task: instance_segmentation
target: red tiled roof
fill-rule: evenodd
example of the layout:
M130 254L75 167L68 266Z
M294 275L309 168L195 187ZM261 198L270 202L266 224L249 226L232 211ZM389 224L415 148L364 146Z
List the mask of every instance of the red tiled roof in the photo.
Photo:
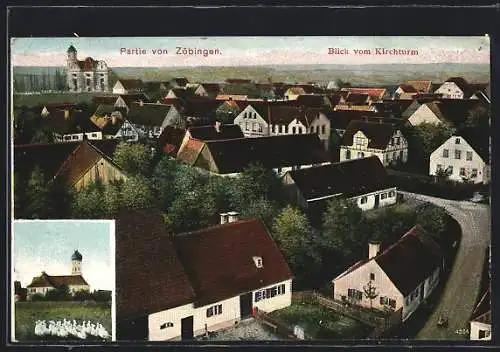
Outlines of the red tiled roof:
M386 91L386 89L384 88L342 88L342 91L347 91L351 93L363 94L367 94L368 95L373 99L377 100L382 98Z
M124 211L116 217L116 313L118 319L142 316L186 304L195 301L194 291L173 246L166 229L163 217L160 212L149 210Z
M82 275L70 275L54 276L43 273L38 277L33 278L32 282L26 288L43 287L55 287L59 285L75 286L76 285L88 285L88 284Z
M406 296L431 275L433 271L442 266L443 257L443 253L440 247L418 226L413 226L401 239L373 258L403 295Z
M205 145L203 141L196 140L190 138L179 151L176 157L183 162L189 165L193 165L196 161L203 148Z
M187 271L196 293L198 305L205 305L225 299L292 278L292 274L280 251L260 220L254 220L240 221L213 227L193 232L173 236L173 242L180 259ZM256 268L252 256L262 257L263 263L263 268Z
M94 70L97 66L97 61L90 57L87 57L86 59L82 61L80 60L78 61L78 65L82 71L90 71Z
M166 153L173 156L176 156L178 152L180 147L186 131L183 129L176 128L171 126L166 126L158 138L158 147Z

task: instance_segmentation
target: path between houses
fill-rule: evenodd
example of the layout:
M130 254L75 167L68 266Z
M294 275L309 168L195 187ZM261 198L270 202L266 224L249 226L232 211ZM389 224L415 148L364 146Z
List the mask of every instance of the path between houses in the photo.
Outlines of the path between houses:
M455 201L406 192L399 192L406 196L435 204L444 208L460 225L462 229L462 237L450 275L446 283L439 302L435 309L418 335L417 339L449 339L462 340L465 336L456 334L456 330L469 328L468 320L473 310L480 288L482 271L486 249L490 242L491 232L490 209L488 205L462 201ZM442 313L448 318L448 328L437 327L437 321Z

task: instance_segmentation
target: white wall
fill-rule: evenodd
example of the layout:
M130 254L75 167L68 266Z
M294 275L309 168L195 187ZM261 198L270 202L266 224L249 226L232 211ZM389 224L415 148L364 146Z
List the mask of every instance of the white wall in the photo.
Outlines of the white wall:
M416 126L423 123L441 124L441 121L427 105L428 104L423 104L409 117L408 121L411 125Z
M464 98L464 94L462 90L453 82L445 82L434 92L437 94L443 94L443 98L448 99L462 99Z
M127 94L127 92L123 86L120 81L117 81L112 90L113 94Z
M265 312L270 312L287 307L291 305L292 287L292 279L275 284L274 284L252 292L252 298L253 306ZM268 288L281 285L281 284L285 284L285 293L271 298L266 298L266 299L255 302L255 292Z
M181 320L186 317L193 316L193 330L195 336L205 333L205 323L209 331L213 331L232 326L241 319L240 304L240 295L215 303L200 307L195 308L193 303L191 303L160 312L150 314L148 318L149 336L149 341L161 341L175 339L180 339L181 333ZM279 283L264 287L258 290L252 291L252 304L259 309L268 312L287 307L291 304L291 292L292 280L287 280ZM262 300L255 302L255 292L281 284L285 284L285 294ZM222 314L207 317L206 312L208 308L222 304ZM161 325L168 322L173 323L173 327L168 327L160 330Z
M239 125L245 137L267 136L269 133L268 123L249 105L239 113L234 120L234 124ZM254 132L253 124L257 124ZM253 117L255 113L255 119ZM247 114L247 117L244 115ZM261 131L259 128L260 125Z
M460 168L465 168L466 175L470 175L473 169L477 170L477 178L469 178L475 183L488 182L488 178L485 172L485 164L481 157L475 152L465 139L455 136L452 136L432 153L430 157L429 168L429 175L436 175L438 165L442 165L443 169L447 169L451 165L453 168L452 172L448 177L448 179L461 182L464 180L460 174ZM461 159L455 159L455 150L461 150ZM468 161L466 159L468 151L472 153L472 160ZM448 149L448 158L443 157L443 150ZM460 138L460 144L456 144L454 140Z
M396 301L395 311L399 309L403 306L403 297L398 290L377 263L372 259L360 267L340 278L333 281L334 285L334 299L341 301L344 295L346 300L349 300L348 293L349 288L358 290L364 293L361 300L351 301L368 308L370 307L370 299L367 298L364 292L363 286L366 286L370 280L370 273L374 273L375 277L371 284L376 288L375 292L379 295L371 301L372 307L381 310L386 310L385 306L380 304L380 297L387 297Z
M491 326L492 325L479 322L471 321L470 324L470 340L491 340ZM487 331L486 336L485 338L480 339L479 336L479 332L480 330Z
M352 198L356 201L357 206L364 211L374 209L375 205L375 196L378 195L379 197L379 203L378 207L382 207L394 204L397 202L397 194L395 186L394 188L391 188L375 192ZM362 197L366 197L366 203L361 203ZM387 195L385 199L382 199L381 196L383 194ZM393 196L390 197L389 194L392 190Z

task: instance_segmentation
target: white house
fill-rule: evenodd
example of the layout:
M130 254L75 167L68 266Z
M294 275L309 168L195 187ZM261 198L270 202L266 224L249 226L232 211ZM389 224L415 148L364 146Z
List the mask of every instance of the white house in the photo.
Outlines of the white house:
M491 340L491 297L490 289L488 289L482 297L472 313L470 320L470 340Z
M303 207L307 208L312 204L338 197L354 201L360 209L365 210L391 205L397 203L397 188L389 183L387 172L379 159L375 156L364 158L356 159L320 166L289 171L283 177L282 181L292 199Z
M438 176L440 172L444 171L448 174L448 179L461 182L467 181L477 183L489 183L490 177L490 168L486 160L488 151L481 151L481 153L475 150L463 136L454 135L446 141L434 151L430 154L429 171L429 175ZM488 138L488 135L483 138Z
M318 135L325 148L328 149L331 132L330 121L325 114L320 108L305 108L298 106L281 105L264 102L253 102L247 106L238 114L234 120L234 124L240 125L245 137L256 137L278 135L289 135L315 133Z
M34 277L31 283L27 287L27 299L29 300L36 294L40 294L44 295L51 290L55 289L59 285L67 285L71 294L73 294L79 291L89 291L89 286L82 275L81 267L82 257L81 253L76 250L71 257L71 275L48 275L45 271L38 277Z
M333 286L333 298L338 301L375 309L383 311L393 311L401 315L401 321L407 320L423 301L431 294L438 283L444 264L442 249L426 234L416 226L411 229L399 240L380 252L380 243L369 243L368 258L355 264L332 280Z
M340 161L366 157L376 155L385 167L397 162L406 163L408 159L408 144L406 139L402 134L400 130L388 123L383 123L354 120L349 123L344 134L343 133L340 149Z
M123 215L117 219L117 278L117 339L146 339L152 341L177 340L188 340L206 333L232 326L251 316L256 309L269 312L291 305L292 275L282 255L260 220L238 221L238 214L234 212L221 214L221 225L174 236L166 234L163 215L149 211L133 211ZM137 226L141 226L141 233L136 232Z
M121 94L119 95L127 94L131 94L143 92L145 89L145 85L142 80L138 79L118 79L114 86L112 90L113 94Z
M473 88L466 80L461 77L451 77L442 84L434 93L441 94L443 98L448 99L478 99Z

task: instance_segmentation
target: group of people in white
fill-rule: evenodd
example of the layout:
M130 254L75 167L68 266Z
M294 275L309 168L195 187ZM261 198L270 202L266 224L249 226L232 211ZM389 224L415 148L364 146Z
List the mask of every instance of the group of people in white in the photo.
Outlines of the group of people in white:
M68 320L64 319L61 321L50 321L47 323L43 320L37 320L35 324L35 334L38 336L55 336L63 338L66 338L74 336L80 339L86 339L88 335L105 339L111 338L108 332L100 322L94 323L90 321L84 321L80 324L75 321L77 320Z

